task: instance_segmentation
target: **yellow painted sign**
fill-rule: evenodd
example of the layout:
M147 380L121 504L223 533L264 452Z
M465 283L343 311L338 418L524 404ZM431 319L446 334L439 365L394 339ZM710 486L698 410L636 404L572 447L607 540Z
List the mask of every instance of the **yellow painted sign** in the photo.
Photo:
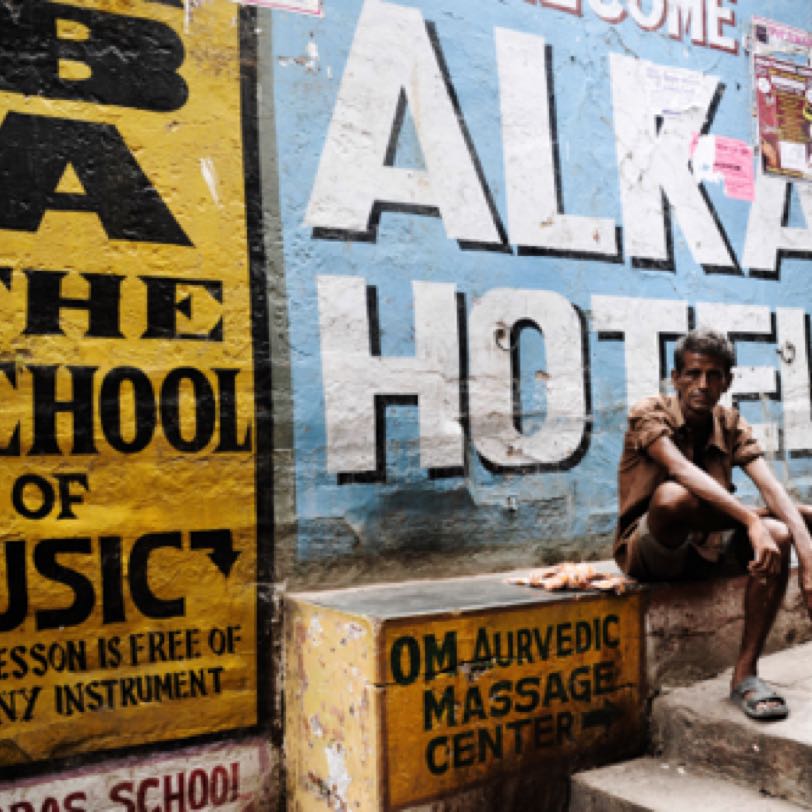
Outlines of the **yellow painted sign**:
M383 734L387 808L407 806L546 760L576 760L605 751L617 755L640 742L642 719L640 595L565 602L426 621L411 619L386 624L384 631L382 672L385 681Z
M4 4L0 12L0 403L0 767L246 727L257 723L257 517L252 307L244 184L239 7L227 0L196 4L190 15L179 0L76 0Z

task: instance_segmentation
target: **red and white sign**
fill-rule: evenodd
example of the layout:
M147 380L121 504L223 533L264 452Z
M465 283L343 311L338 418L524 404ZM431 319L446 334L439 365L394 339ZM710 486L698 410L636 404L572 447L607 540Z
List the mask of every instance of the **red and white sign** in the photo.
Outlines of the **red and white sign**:
M287 11L315 16L323 16L322 0L237 0L243 5L249 5Z
M176 812L180 810L220 810L224 812L244 812L261 808L263 777L267 772L269 763L267 744L257 739L250 742L226 743L176 752L170 757L123 761L103 769L84 769L51 777L17 781L5 788L0 784L0 809L9 812L135 812L140 809L155 812Z

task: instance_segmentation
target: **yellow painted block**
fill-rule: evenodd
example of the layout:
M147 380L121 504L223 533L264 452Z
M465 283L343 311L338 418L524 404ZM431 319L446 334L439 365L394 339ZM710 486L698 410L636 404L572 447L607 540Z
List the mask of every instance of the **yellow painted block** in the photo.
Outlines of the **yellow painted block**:
M58 3L23 4L2 14L4 26L22 25L19 35L5 33L12 63L31 66L5 82L0 98L5 206L0 206L0 452L0 631L0 772L14 774L15 766L253 727L259 722L257 643L257 512L251 276L246 217L239 6L227 0L212 0L185 11L181 4L111 0L69 0ZM41 56L69 53L58 65Z
M379 638L379 628L369 618L323 608L309 603L292 600L288 605L285 637L286 717L286 758L293 809L301 812L335 808L335 798L342 798L349 809L370 810L381 808L380 730L382 689L377 684L376 642Z
M643 732L643 677L641 593L607 597L593 593L555 596L505 585L500 578L444 581L290 596L287 625L286 704L287 710L286 747L293 809L328 809L391 810L425 802L520 771L546 768L560 772L639 751Z

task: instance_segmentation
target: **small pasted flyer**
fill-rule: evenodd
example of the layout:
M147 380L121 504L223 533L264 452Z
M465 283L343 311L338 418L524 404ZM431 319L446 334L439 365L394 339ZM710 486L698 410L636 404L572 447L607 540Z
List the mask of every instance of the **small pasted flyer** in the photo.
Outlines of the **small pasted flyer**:
M761 156L762 169L765 173L812 181L812 64L812 34L767 21L753 20L753 72L755 89L759 152Z

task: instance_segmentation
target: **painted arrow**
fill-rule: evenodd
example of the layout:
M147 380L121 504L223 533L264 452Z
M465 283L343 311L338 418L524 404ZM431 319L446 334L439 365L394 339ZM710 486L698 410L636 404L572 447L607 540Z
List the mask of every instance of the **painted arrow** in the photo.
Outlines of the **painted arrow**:
M211 549L209 557L225 577L229 576L232 568L240 553L234 551L231 530L219 530L191 531L190 536L192 550Z
M582 713L582 729L597 727L603 727L607 730L614 722L614 721L622 716L622 711L618 706L607 700L602 707Z

